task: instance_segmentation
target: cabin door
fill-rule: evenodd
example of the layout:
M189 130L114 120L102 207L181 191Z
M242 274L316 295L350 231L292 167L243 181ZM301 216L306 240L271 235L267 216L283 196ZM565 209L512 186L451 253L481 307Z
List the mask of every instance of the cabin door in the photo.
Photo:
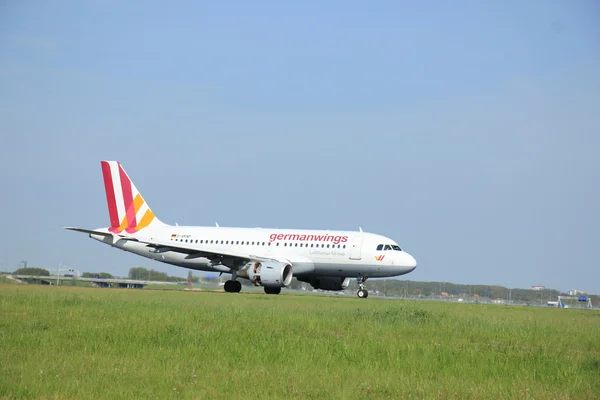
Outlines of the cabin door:
M353 236L352 239L350 246L350 259L353 260L360 260L361 258L361 253L363 238L363 234L358 234L360 235Z

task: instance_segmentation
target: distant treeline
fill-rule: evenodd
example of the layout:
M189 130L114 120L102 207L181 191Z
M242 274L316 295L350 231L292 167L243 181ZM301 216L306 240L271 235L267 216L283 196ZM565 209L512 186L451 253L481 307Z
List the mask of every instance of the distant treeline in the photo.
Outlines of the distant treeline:
M83 278L96 278L107 279L111 279L113 278L112 274L105 272L84 272L82 275Z
M451 297L478 298L490 300L508 300L509 298L514 302L533 303L537 304L546 302L550 300L555 301L559 295L567 295L555 289L545 289L541 291L529 289L509 289L503 286L487 285L474 285L458 284L447 282L422 282L394 279L369 279L366 284L370 292L377 291L388 296L407 297ZM600 301L599 296L591 295L592 300L594 304ZM350 287L355 290L357 281L353 280Z
M50 276L50 274L48 270L41 268L19 268L13 273L16 275L25 275L44 276Z
M134 267L129 270L128 278L138 280L158 281L175 282L187 282L187 278L172 276L170 276L165 273L151 269L149 270L145 268L141 267ZM192 282L197 282L198 278L193 276Z

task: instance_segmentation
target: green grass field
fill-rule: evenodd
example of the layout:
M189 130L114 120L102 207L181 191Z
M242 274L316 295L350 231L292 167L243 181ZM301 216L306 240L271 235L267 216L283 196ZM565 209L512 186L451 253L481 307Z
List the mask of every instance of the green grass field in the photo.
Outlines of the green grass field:
M0 284L0 398L159 398L393 398L480 398L591 399L600 397L600 311L531 308L334 297L168 291L103 289Z

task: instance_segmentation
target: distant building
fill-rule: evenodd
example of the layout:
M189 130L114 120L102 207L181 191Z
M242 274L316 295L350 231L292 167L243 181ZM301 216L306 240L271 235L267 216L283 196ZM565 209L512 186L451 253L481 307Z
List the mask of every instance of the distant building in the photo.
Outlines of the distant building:
M587 293L583 291L579 290L570 290L568 293L569 296L575 296L586 295Z
M19 268L27 268L27 261L21 261L19 265Z
M531 290L541 291L546 289L545 288L544 286L543 286L531 286Z

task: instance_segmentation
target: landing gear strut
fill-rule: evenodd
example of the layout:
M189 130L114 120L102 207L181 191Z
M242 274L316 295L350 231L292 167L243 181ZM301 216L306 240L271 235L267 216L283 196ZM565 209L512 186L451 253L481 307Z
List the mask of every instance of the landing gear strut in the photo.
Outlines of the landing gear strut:
M363 299L367 298L368 296L368 292L365 288L365 282L367 278L363 276L359 276L357 279L357 283L359 288L357 292L357 297Z
M224 287L225 292L233 293L237 293L241 291L242 286L240 282L235 280L229 280L225 282Z

